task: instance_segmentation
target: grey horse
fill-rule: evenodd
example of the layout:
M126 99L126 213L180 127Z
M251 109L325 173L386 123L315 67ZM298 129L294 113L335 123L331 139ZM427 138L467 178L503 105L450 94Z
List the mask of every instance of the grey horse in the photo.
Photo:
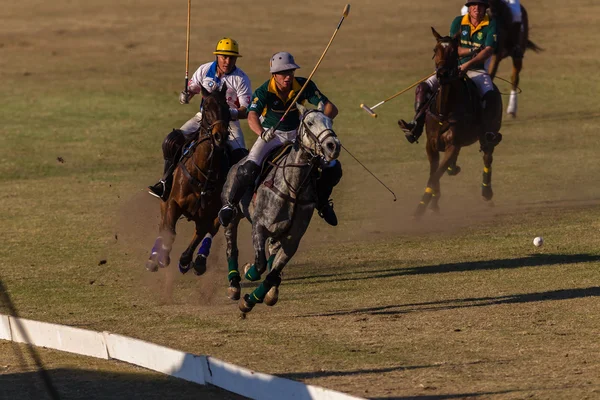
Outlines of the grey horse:
M233 300L239 300L239 309L246 314L258 303L264 302L271 306L277 302L281 280L281 272L297 250L301 239L309 226L317 200L315 184L319 168L328 165L336 160L340 154L341 144L332 128L333 121L318 110L309 110L297 103L300 114L300 124L291 151L273 162L273 167L259 186L254 197L251 189L247 192L238 205L237 217L225 228L230 285L228 289L228 297ZM255 258L254 265L246 264L243 271L247 280L258 281L269 266L268 274L261 284L251 293L240 299L241 289L240 283L241 277L238 268L238 258L237 235L239 222L244 215L252 224L252 235ZM245 162L245 158L230 169L221 197L226 200L239 166ZM267 240L269 251L269 260L266 254Z

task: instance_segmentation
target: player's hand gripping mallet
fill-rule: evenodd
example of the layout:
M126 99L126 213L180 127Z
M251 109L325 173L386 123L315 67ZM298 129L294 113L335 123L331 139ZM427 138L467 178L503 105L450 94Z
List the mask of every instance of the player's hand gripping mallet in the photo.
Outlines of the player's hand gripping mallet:
M390 100L402 94L416 86L422 82L434 75L432 74L431 74L426 77L416 82L410 86L403 90L397 93L382 101L371 107L368 107L364 104L360 104L360 107L366 111L369 115L375 118L377 117L377 114L372 110L374 109L385 103Z
M292 108L295 106L296 102L307 86L323 59L331 45L334 39L344 20L344 18L348 16L350 9L350 4L346 4L346 5L343 11L343 14L330 40L318 61L311 73L306 80L306 81L286 111L277 124L273 129L276 130Z

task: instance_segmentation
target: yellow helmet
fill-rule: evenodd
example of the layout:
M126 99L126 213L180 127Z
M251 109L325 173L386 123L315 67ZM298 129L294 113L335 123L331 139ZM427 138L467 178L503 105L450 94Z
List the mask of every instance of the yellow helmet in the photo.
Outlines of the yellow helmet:
M216 48L213 54L218 55L230 56L237 57L243 57L239 53L239 47L237 41L231 38L225 37L217 42Z

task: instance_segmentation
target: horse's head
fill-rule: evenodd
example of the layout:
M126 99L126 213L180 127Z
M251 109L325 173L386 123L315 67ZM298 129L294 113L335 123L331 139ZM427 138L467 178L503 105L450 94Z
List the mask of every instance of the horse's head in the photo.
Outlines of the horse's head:
M338 158L341 148L341 144L332 128L333 122L330 118L325 115L322 111L313 109L309 110L300 104L296 104L300 114L300 125L298 131L298 138L300 145L314 155L322 158L325 162L329 162Z
M202 86L202 94L203 98L202 109L202 119L200 129L202 134L210 134L218 145L222 145L226 142L228 135L229 124L231 117L226 97L227 87L225 83L220 90L216 90L210 93Z
M434 49L434 54L433 58L435 63L437 80L442 84L455 79L459 78L458 63L458 49L460 42L460 36L458 33L453 37L446 36L442 37L432 26L432 33L436 39L437 43Z

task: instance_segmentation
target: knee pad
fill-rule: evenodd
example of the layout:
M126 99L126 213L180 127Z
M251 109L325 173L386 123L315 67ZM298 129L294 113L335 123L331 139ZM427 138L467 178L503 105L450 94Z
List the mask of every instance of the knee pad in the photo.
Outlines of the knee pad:
M181 149L185 143L185 137L183 133L180 129L173 129L173 131L167 135L162 144L163 155L166 160L174 161L181 153Z
M243 184L250 185L257 178L260 171L260 167L252 161L248 160L238 168L236 176L239 181L245 183Z
M431 93L431 89L429 85L425 82L421 82L415 89L415 111L419 111L424 104L429 100Z

